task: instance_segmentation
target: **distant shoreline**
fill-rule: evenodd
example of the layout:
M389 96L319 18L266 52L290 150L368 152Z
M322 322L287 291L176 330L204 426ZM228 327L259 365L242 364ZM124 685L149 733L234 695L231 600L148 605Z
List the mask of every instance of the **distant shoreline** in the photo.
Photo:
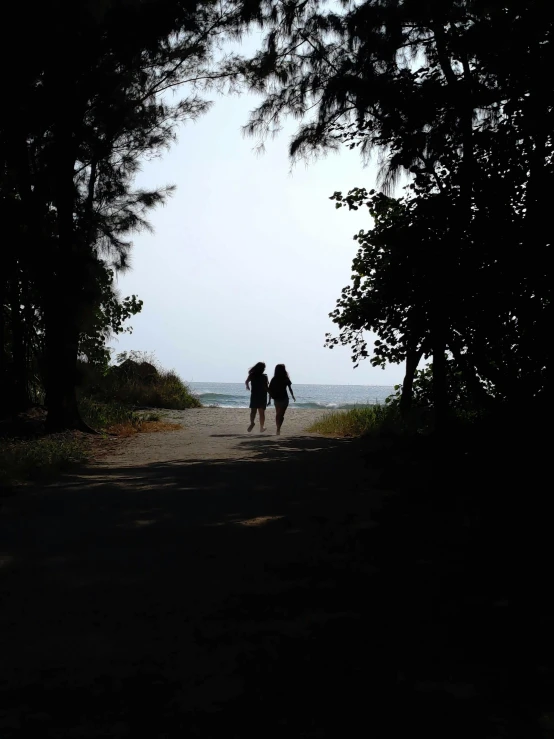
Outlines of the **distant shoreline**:
M294 382L294 387L309 387L313 386L320 387L349 387L372 388L389 388L393 389L397 383L391 384L369 384L347 383L302 383ZM189 385L193 384L200 385L231 385L244 384L243 381L218 381L196 380L184 380Z
M365 408L384 404L380 402L374 403L361 403L346 405L324 405L306 404L306 405L290 403L289 410L323 412L342 411L351 410L357 408ZM202 409L241 410L248 410L250 405L226 405L211 403L202 403ZM268 408L273 409L273 403Z
M348 385L334 385L295 383L293 377L293 384L296 400L290 403L290 408L318 410L327 410L350 409L384 404L387 398L395 392L394 386ZM243 383L190 382L188 386L190 390L204 406L213 406L227 408L248 408L250 400L250 394Z

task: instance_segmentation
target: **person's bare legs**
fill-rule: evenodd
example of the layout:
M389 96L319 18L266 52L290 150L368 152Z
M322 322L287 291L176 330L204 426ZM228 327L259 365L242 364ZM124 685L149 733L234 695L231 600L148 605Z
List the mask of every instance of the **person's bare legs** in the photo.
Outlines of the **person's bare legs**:
M251 432L254 427L255 423L255 420L257 409L251 409L250 412L250 424L248 428L247 429L248 432Z
M259 408L258 410L260 422L260 432L266 431L265 426L265 409Z
M276 434L280 436L280 430L283 422L286 409L287 405L276 405Z

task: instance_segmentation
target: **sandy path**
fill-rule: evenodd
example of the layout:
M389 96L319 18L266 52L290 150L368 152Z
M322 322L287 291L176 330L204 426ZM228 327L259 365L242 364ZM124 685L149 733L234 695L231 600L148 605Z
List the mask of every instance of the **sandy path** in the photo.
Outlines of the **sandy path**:
M259 450L258 443L261 438L268 437L268 448L279 448L281 439L285 449L291 438L308 436L307 428L321 415L322 411L303 409L288 409L280 438L275 435L275 410L271 405L266 414L266 433L259 433L259 423L249 435L246 430L249 424L249 409L210 408L194 409L183 411L163 411L164 419L182 424L183 430L154 434L140 435L122 447L107 463L111 466L132 465L137 463L146 464L159 462L182 461L229 460L252 459Z
M0 732L3 739L25 736L70 737L172 737L321 736L310 729L319 702L336 703L336 732L345 728L345 720L336 691L352 694L361 687L354 671L336 673L328 664L359 652L360 603L364 601L368 567L353 533L368 530L375 496L368 495L367 475L355 442L310 436L303 431L318 412L289 410L284 436L247 434L248 411L202 409L168 414L185 425L179 432L138 435L122 445L115 454L50 486L6 498L0 512ZM276 732L259 729L268 719ZM314 698L305 695L308 683Z

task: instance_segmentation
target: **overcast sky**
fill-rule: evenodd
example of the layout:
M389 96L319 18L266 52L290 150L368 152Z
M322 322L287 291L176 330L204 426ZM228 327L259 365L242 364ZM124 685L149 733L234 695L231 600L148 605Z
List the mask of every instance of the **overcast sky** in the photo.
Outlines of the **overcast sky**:
M241 130L257 100L250 95L218 98L207 115L181 129L178 143L161 159L145 163L137 184L149 187L175 183L177 190L166 206L150 213L155 234L143 233L135 236L131 270L117 279L121 295L137 294L144 302L143 312L132 319L133 333L110 343L118 351L133 349L155 353L162 366L174 369L187 381L242 382L248 367L261 359L272 370L275 363L285 362L295 383L392 385L401 380L402 368L373 369L367 360L354 371L348 348L324 349L325 334L336 328L328 316L345 285L349 284L351 262L357 248L352 234L371 225L367 213L336 210L329 197L334 191L374 185L375 168L363 166L358 153L346 149L309 165L300 164L291 169L287 148L295 123L267 145L265 155L254 152L254 141L243 136Z

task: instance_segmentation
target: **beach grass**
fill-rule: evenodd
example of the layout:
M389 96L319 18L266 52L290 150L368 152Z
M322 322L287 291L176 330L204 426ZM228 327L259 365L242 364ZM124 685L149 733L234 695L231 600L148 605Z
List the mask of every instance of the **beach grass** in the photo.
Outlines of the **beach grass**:
M0 444L0 483L9 484L18 481L31 481L38 480L47 481L56 477L61 473L74 465L85 461L88 457L88 448L85 440L82 435L77 435L71 432L67 432L33 439L1 439Z
M397 410L385 405L369 405L345 410L329 411L309 427L308 431L325 435L343 437L353 437L366 436L386 430L392 430L399 427L399 419Z
M119 401L103 401L92 398L84 397L79 402L80 411L84 421L94 429L108 431L116 426L127 425L138 429L147 421L159 421L161 417L159 413L153 412L141 413L126 405Z
M182 428L182 424L164 421L161 413L149 411L145 412L135 410L118 402L104 402L88 398L83 398L80 403L80 408L83 418L92 428L118 436L128 437L138 433L177 430Z
M86 398L115 406L113 408L154 408L176 410L202 407L200 400L174 370L165 370L150 362L134 363L129 372L122 372L118 366L112 366L105 373L83 364L85 381L81 390L82 402L86 402ZM140 372L145 365L147 371L152 370L146 376Z
M113 397L119 402L128 406L182 410L190 408L198 408L202 406L201 402L175 372L171 370L162 370L148 382L144 382L137 378L132 378L116 381L110 389L113 393Z
M115 402L104 402L87 398L82 398L79 405L83 420L93 429L100 432L99 436L70 431L62 433L45 435L43 429L34 429L31 434L4 436L0 439L0 485L28 482L49 482L76 465L90 460L97 450L96 439L107 440L107 435L118 437L128 437L140 433L172 431L182 428L182 424L165 421L159 412L141 412Z

